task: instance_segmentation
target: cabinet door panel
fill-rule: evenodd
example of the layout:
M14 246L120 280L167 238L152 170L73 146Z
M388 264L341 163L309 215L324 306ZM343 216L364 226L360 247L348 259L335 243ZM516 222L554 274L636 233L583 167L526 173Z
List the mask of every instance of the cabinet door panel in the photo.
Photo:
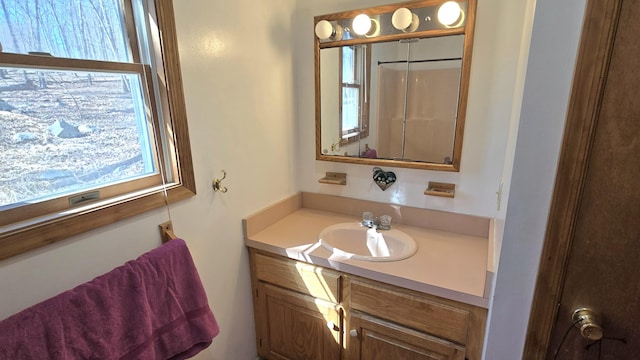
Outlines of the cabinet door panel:
M391 359L414 360L464 360L465 351L463 347L450 342L368 316L354 312L350 315L350 329L357 330L357 335L349 337L348 351L350 360L386 360Z
M340 360L341 339L340 334L341 315L336 309L335 304L316 299L311 297L268 285L262 285L264 299L266 328L268 332L265 341L268 341L267 348L267 354L270 359L315 360Z

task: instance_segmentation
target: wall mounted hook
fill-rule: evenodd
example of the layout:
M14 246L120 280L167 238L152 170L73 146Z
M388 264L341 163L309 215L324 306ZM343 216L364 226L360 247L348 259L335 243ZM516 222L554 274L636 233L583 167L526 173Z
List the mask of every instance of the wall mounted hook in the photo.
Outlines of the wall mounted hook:
M214 178L212 182L212 186L215 192L218 192L225 193L228 191L227 187L223 186L222 186L221 182L225 179L227 174L225 170L222 170L223 177L220 179Z

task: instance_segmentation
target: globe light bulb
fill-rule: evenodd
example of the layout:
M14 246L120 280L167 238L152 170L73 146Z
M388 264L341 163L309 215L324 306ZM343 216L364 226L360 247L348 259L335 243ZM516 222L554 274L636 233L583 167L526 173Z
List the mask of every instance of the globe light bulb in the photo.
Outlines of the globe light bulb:
M336 40L342 40L342 28L338 25L333 26L329 21L325 20L321 20L316 24L315 31L316 36L321 40L325 40L329 39Z
M370 30L372 25L371 20L369 16L365 14L358 14L354 19L352 23L352 28L354 32L358 35L363 35L367 34Z
M330 38L333 33L334 30L332 25L326 20L321 20L316 24L315 31L316 36L320 39L323 40Z
M457 22L460 17L462 11L461 10L460 6L457 2L453 1L448 1L439 8L437 16L440 23L446 26L450 26Z
M392 19L392 24L395 28L404 32L414 32L417 28L419 24L419 19L417 15L413 13L407 8L400 8L393 12Z

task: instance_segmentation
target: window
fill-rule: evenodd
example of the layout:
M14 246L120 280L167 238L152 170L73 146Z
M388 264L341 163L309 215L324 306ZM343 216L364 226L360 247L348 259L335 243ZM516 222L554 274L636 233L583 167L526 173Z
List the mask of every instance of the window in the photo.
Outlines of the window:
M355 45L353 46L344 46L340 48L340 97L339 101L340 107L340 122L339 131L340 145L345 145L351 143L368 136L369 130L369 112L371 60L371 56L368 45Z
M0 153L0 259L8 257L163 205L195 194L195 190L171 0L0 0L0 123Z

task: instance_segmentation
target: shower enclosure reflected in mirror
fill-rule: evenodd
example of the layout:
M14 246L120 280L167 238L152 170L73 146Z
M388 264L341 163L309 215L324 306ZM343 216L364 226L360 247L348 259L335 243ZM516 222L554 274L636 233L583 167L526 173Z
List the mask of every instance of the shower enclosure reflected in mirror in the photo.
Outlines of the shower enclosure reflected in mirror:
M462 13L458 22L451 25L444 25L437 20L438 11L444 2L424 1L385 6L315 17L315 23L331 27L322 38L316 33L316 158L320 160L449 171L459 171L470 66L475 4L473 0L458 3ZM415 31L398 30L391 25L394 11L399 8L408 8L420 22ZM370 15L373 31L364 35L357 35L351 28L350 19L361 13Z

